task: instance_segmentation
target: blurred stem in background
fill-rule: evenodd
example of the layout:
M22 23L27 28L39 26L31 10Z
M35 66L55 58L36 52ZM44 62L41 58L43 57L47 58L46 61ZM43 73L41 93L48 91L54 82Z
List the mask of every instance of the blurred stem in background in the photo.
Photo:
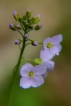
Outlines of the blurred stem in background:
M25 47L26 40L23 38L23 42L21 52L20 50L20 55L18 61L16 69L14 73L12 81L10 87L9 97L7 98L9 98L8 101L8 106L12 106L12 101L14 90L15 85L17 77L18 72L20 65L21 60Z

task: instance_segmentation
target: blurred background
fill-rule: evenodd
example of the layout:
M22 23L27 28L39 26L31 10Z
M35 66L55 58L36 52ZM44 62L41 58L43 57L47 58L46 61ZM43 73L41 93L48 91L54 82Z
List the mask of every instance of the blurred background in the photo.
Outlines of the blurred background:
M45 83L41 86L37 88L32 88L26 89L26 90L19 87L19 77L18 80L16 83L12 101L12 106L71 106L71 0L0 0L0 106L7 106L9 90L9 87L13 73L12 72L13 67L16 65L18 58L20 50L19 49L14 43L14 40L20 38L21 38L18 32L15 32L9 29L9 24L12 23L16 23L13 17L13 11L16 10L21 16L24 15L28 8L32 12L32 16L36 16L37 14L41 14L41 19L39 23L43 25L42 29L41 29L38 31L33 31L29 33L31 39L34 39L38 41L39 42L43 42L43 40L50 36L53 36L58 34L62 34L63 36L62 48L63 48L59 56L54 57L55 65L54 71L48 73L48 77L45 79ZM32 58L32 59L36 58L40 56L40 51L42 47L42 45L40 45L36 47L30 45L26 47L24 54L25 58Z

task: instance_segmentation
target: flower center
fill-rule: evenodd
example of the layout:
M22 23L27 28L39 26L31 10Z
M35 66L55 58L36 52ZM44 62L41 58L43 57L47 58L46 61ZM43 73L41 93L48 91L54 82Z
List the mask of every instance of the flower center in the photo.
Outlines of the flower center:
M29 77L33 78L35 73L33 72L35 71L30 71L28 74Z
M50 42L49 43L48 41L47 48L51 48L55 45L53 44Z

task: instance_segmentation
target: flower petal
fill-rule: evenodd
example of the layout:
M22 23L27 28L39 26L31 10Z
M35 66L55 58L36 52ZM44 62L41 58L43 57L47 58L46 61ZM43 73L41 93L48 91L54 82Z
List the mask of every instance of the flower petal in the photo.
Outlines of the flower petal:
M43 43L44 44L44 48L47 48L47 43L50 42L51 38L49 37L50 38L46 38Z
M32 85L32 87L37 87L43 84L44 82L44 78L40 75L36 75L33 80Z
M46 78L48 74L47 71L43 74L44 79L45 78Z
M58 43L62 42L63 38L61 34L60 34L58 35L57 35L51 38L51 42L56 45L56 44L60 44Z
M28 76L28 72L32 70L31 69L34 67L29 63L28 63L24 65L23 65L20 71L20 75L24 77Z
M59 55L60 50L61 52L62 46L59 44L58 44L54 46L51 50L52 53L58 55Z
M48 71L52 71L54 68L54 64L56 64L52 61L44 61L43 65L46 66L47 70Z
M35 75L41 75L45 73L46 71L46 67L43 65L38 65L32 68L34 69L32 69L35 73Z
M42 49L40 53L40 57L43 61L47 61L53 58L54 54L52 54L51 49L42 50L44 49Z
M27 88L31 87L32 83L32 81L30 77L22 77L20 80L20 85L21 87L26 89Z

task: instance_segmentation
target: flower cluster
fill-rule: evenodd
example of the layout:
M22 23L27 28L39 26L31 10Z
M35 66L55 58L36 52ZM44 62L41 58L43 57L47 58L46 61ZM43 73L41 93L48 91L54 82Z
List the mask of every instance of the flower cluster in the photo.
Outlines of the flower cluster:
M37 87L43 84L44 83L44 79L42 78L45 78L47 76L47 72L50 71L52 71L54 69L54 65L55 63L51 60L55 55L59 55L60 50L61 52L62 46L59 44L62 40L63 39L61 34L60 34L58 35L57 35L51 38L46 38L43 43L43 47L40 53L40 58L37 58L33 61L37 64L41 64L39 65L37 65L33 67L30 63L27 63L23 66L22 67L20 71L20 74L22 77L20 81L20 86L24 88L28 88L32 86L33 87Z
M28 32L34 30L38 30L42 28L42 26L43 25L39 24L38 23L40 19L40 15L39 13L36 17L32 17L31 14L30 10L29 10L25 13L27 14L21 17L20 16L15 10L13 14L13 15L16 21L17 21L21 24L19 26L19 24L17 25L9 24L10 29L15 30L13 31L18 31L21 35L23 39L24 40L19 39L15 40L15 44L18 45L19 45L21 51L20 53L20 57L17 65L16 66L16 73L17 71L17 70L22 60L22 63L24 60L24 62L26 61L27 63L22 66L20 70L20 75L22 76L20 80L20 85L21 87L27 89L25 88L33 87L37 87L43 84L44 83L44 79L47 75L48 71L52 71L54 68L55 63L52 60L52 59L55 55L59 55L60 50L61 52L62 47L60 43L62 42L63 38L61 34L54 36L51 38L50 37L45 39L43 43L41 43L31 39L29 39L29 35ZM22 57L25 47L29 44L31 44L33 46L38 46L38 44L42 44L43 46L40 52L40 58L37 58L33 60L32 59L23 59L23 57ZM31 65L33 64L28 63L28 61L26 60L30 60L30 61L32 60L35 64L35 66ZM22 29L24 32L24 36L21 31ZM22 47L20 47L20 44L22 44Z

